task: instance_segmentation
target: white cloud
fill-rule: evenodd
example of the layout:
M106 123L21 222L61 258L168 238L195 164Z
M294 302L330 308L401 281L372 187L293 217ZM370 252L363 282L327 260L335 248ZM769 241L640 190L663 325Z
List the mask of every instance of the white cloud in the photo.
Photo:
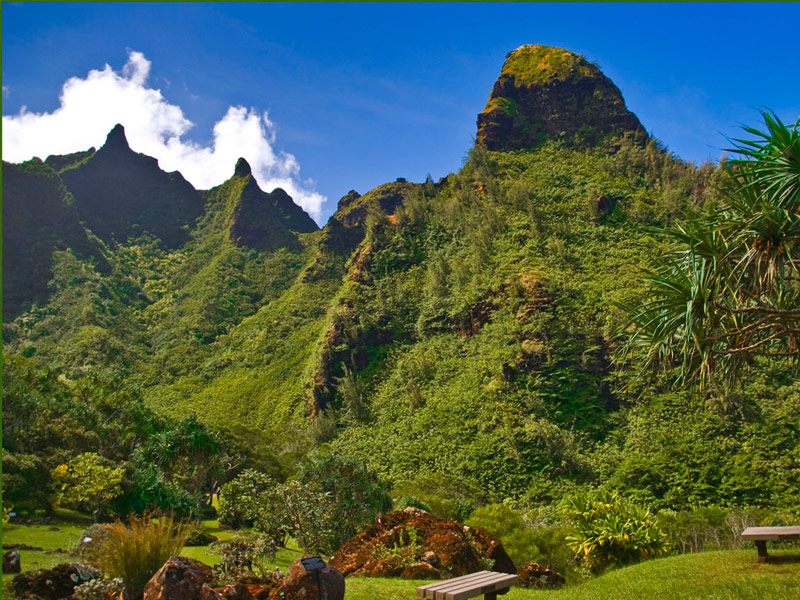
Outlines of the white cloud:
M162 169L169 171L177 170L198 189L207 189L221 183L231 176L237 159L244 156L261 188L268 191L280 186L315 219L320 219L322 206L326 198L313 190L313 181L299 179L300 166L293 155L274 151L275 129L267 113L232 105L214 127L212 145L204 146L181 138L193 125L184 115L180 107L169 103L159 90L146 87L151 64L141 52L129 51L128 62L118 74L108 64L101 70L91 70L85 78L73 77L64 83L60 96L60 107L50 113L30 113L23 107L17 115L2 115L2 151L4 160L18 162L37 156L44 158L51 154L64 154L102 145L108 132L119 122L125 127L126 136L132 149L157 158Z

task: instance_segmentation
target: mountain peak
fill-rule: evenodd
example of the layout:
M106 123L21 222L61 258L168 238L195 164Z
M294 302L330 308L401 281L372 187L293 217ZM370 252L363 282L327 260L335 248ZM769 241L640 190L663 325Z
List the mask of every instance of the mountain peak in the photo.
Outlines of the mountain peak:
M248 162L241 156L237 161L235 168L234 176L243 177L247 176L252 174L251 168Z
M509 53L484 110L478 115L476 139L490 150L513 150L533 147L547 139L577 140L592 143L611 133L632 132L645 135L644 129L636 116L626 108L621 92L614 83L603 74L598 66L588 61L582 56L564 49L539 45L524 45Z
M104 147L107 148L119 148L129 150L130 148L125 133L124 127L120 124L116 124L108 134Z

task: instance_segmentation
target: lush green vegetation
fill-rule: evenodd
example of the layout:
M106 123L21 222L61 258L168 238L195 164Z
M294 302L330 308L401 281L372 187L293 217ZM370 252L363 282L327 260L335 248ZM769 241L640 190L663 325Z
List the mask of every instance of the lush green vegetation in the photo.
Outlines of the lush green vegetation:
M774 563L760 564L755 561L755 549L695 553L654 560L608 573L558 591L542 591L513 588L506 597L512 599L565 598L587 600L613 598L624 600L650 597L662 600L678 600L722 598L737 598L757 600L765 598L792 598L800 592L800 562L797 548L769 550L777 559ZM57 520L55 525L13 525L3 531L4 544L21 543L43 548L43 551L21 550L24 571L52 565L78 557L65 552L47 554L48 550L57 549L68 550L77 544L83 527L91 520L84 516L83 525L70 521ZM356 600L379 597L391 600L406 600L414 595L415 588L427 582L395 579L367 578L347 578L346 585L348 600ZM184 547L182 554L212 565L220 561L220 555L207 547ZM271 568L278 566L284 572L300 555L298 550L290 545L289 549L279 549ZM203 523L214 535L230 537L232 532L215 528L215 522L207 521ZM13 575L7 574L2 576L4 589L9 585Z
M773 115L764 113L766 131L746 128L756 140L736 140L735 150L740 158L730 160L725 170L722 204L663 233L673 241L672 253L660 268L648 275L648 300L640 307L627 309L633 316L634 333L628 342L629 352L642 351L636 358L644 369L648 367L667 368L680 363L680 381L711 385L730 384L759 356L793 358L793 373L797 375L798 337L800 330L800 263L797 249L800 226L800 122L789 128Z
M461 170L438 182L385 184L362 196L348 194L326 228L315 232L280 194L263 195L242 163L228 182L202 194L203 213L164 233L132 222L103 223L97 234L74 220L70 184L84 196L108 185L87 175L102 167L103 150L66 164L61 175L41 162L3 168L14 176L29 178L83 237L61 235L18 251L50 269L48 283L16 298L14 313L4 317L3 504L27 519L53 514L59 503L107 520L159 510L196 518L213 514L209 494L221 486L220 520L234 526L251 525L258 545L294 539L304 550L330 553L392 506L415 506L495 531L517 562L536 561L565 573L571 584L600 571L671 553L739 548L741 528L750 524L795 524L800 516L800 382L796 380L797 244L796 130L769 119L766 143L740 146L746 159L697 167L673 157L655 141L612 136L589 148L552 141L511 153L472 148ZM578 588L589 598L612 592L684 598L671 582L675 568L708 570L707 558L671 557L606 575ZM714 283L683 286L709 311L642 341L654 317L639 311L630 345L627 308L651 299L669 275ZM786 589L781 579L766 580L714 571L721 589L737 593L749 585L763 594ZM675 389L672 382L734 366L738 384ZM410 583L358 581L352 593L390 596ZM550 56L555 75L573 60L567 54ZM667 303L674 316L686 308L686 293ZM715 353L732 339L739 343L721 360ZM138 156L136 169L153 169L152 162ZM737 353L755 344L772 352ZM122 180L130 196L137 177ZM662 268L661 281L643 276ZM708 268L686 270L702 258ZM660 371L641 369L655 359Z

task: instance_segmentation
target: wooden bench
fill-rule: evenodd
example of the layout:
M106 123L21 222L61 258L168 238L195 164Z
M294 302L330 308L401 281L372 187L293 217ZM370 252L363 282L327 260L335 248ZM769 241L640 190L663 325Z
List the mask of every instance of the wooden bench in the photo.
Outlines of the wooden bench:
M505 594L513 584L517 583L518 579L516 575L487 571L481 571L475 573L423 586L417 588L417 597L432 600L462 600L483 594L485 600L496 600L498 594Z
M800 539L800 526L776 526L772 527L749 527L745 529L741 536L743 541L753 541L757 549L759 562L766 562L768 558L766 546L766 541L783 541L787 540Z

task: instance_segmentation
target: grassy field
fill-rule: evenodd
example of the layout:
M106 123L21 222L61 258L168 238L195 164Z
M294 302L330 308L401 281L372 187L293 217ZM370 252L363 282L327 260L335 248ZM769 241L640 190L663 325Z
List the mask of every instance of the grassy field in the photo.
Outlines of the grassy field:
M800 549L769 550L775 560L766 564L757 563L755 550L723 551L681 555L651 561L609 573L557 591L539 591L514 588L504 598L509 600L800 600ZM21 550L22 568L26 571L49 567L59 563L78 559L72 550L88 522L77 514L62 510L51 525L10 525L3 530L2 545L21 544L36 547L40 550ZM417 586L427 582L392 579L366 578L348 578L346 582L346 600L413 600ZM220 557L205 547L185 547L182 554L210 565L220 561ZM302 553L295 547L279 550L274 564L284 572ZM218 528L216 521L204 521L205 528L221 539L230 539L236 533ZM13 576L3 575L4 593Z

